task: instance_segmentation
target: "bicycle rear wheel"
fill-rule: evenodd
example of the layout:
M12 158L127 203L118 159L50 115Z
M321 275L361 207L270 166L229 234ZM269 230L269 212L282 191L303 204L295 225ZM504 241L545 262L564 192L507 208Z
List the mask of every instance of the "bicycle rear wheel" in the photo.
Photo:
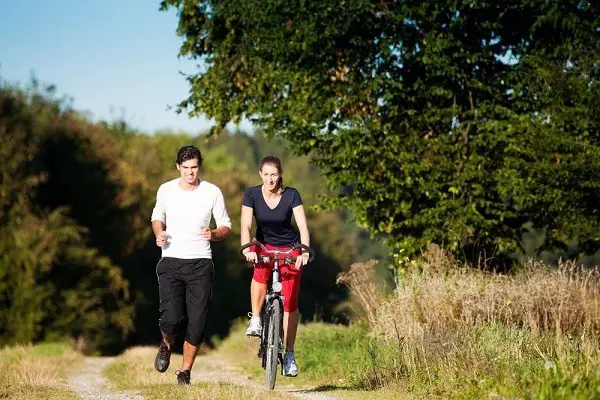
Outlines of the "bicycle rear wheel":
M282 316L281 303L277 298L271 305L269 313L267 346L266 347L266 384L268 389L274 389L277 372L277 366L279 357L281 342Z

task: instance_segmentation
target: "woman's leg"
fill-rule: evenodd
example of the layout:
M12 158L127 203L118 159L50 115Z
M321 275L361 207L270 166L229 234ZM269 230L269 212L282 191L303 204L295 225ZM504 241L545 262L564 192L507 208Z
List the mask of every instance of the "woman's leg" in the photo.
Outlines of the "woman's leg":
M298 308L294 312L284 312L284 329L285 351L288 352L293 352L296 336L299 317Z
M285 297L283 325L284 325L284 334L285 352L293 352L295 343L298 324L299 320L298 301L301 278L301 270L297 270L293 264L291 265L284 265L282 269L282 273L283 293Z
M259 282L254 279L252 279L250 291L251 296L252 314L253 316L260 317L263 304L266 295L267 289L267 284Z

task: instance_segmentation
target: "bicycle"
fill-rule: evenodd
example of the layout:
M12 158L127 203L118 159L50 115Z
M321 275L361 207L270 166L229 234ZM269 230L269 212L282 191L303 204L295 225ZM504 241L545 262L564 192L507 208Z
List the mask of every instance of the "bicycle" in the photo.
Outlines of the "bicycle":
M258 357L262 359L262 368L266 370L266 385L268 389L274 389L278 362L282 365L282 369L281 373L283 374L283 358L282 354L283 346L283 303L284 297L281 293L282 287L279 274L280 274L279 265L282 260L284 264L292 264L295 260L291 255L295 250L300 249L309 253L309 262L313 261L315 255L314 250L302 244L296 244L286 251L269 250L261 243L257 241L252 241L241 247L240 252L243 256L243 250L252 246L259 246L263 252L259 257L258 263L268 263L273 262L273 268L271 272L271 277L264 303L261 313L261 323L263 327L259 344Z

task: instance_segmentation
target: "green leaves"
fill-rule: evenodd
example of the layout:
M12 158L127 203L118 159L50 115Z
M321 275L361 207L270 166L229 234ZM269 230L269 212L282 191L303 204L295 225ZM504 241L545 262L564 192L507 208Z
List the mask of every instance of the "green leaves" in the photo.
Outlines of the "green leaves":
M86 339L88 352L124 343L123 337L131 331L133 310L128 283L123 277L120 267L113 261L120 249L130 244L124 240L119 240L119 230L109 224L119 222L126 228L136 220L123 218L123 211L132 204L130 196L134 190L116 190L124 182L115 177L120 166L108 157L112 148L106 141L106 131L98 132L98 126L88 124L70 111L64 111L61 102L52 99L51 94L34 90L27 92L0 84L0 129L3 141L0 160L0 326L0 343L29 342L46 338L82 337ZM102 219L111 236L102 242L105 246L99 251L93 233L101 234L94 224ZM124 202L115 206L116 198ZM83 209L88 213L85 219Z
M191 112L216 118L219 127L244 114L271 135L284 136L299 153L312 154L331 188L342 193L326 205L352 208L359 224L374 233L387 233L392 247L415 252L434 240L473 260L483 253L488 257L518 252L526 223L537 230L548 229L548 240L540 249L556 249L572 239L579 240L585 252L598 248L599 206L600 188L593 177L600 159L600 102L598 96L600 69L600 8L593 2L478 1L412 2L346 1L342 4L330 2L246 1L165 1L161 4L182 11L192 7L201 17L193 22L181 15L179 31L185 39L182 54L206 59L206 69L191 79L191 95L182 105L191 105ZM210 47L197 47L195 43L210 37Z

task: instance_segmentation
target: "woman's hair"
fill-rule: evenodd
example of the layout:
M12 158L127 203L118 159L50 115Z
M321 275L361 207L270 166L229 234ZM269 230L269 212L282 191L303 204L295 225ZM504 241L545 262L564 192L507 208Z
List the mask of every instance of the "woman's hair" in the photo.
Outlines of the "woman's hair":
M177 155L176 162L179 165L186 161L193 159L198 159L199 168L202 164L203 159L200 152L198 148L192 145L188 145L183 147L179 150Z
M259 170L262 171L264 165L268 164L274 166L278 171L280 175L277 184L278 190L278 194L282 194L285 189L283 182L283 171L280 159L278 157L269 155L263 158L260 164Z

